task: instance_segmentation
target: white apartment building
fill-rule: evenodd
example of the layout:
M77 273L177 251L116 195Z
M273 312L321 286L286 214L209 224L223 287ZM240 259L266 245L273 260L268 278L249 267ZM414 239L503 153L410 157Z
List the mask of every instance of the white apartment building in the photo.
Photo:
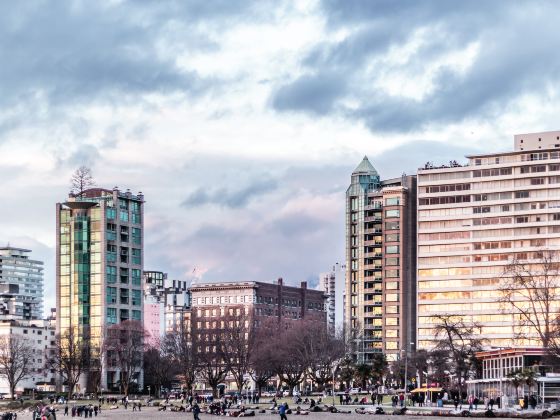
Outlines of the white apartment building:
M4 247L0 247L0 319L40 319L43 315L43 262L29 258L30 250L8 246Z
M49 320L2 320L0 323L0 336L12 335L25 340L32 350L33 354L29 368L29 375L19 382L16 388L16 392L18 395L27 390L55 391L55 374L51 372L47 362L49 355L55 351L55 325ZM0 377L0 394L5 395L9 395L9 385L5 377Z
M483 325L482 335L489 340L489 345L502 347L534 345L536 341L518 338L522 332L518 317L499 303L499 290L505 268L515 258L522 260L534 260L543 249L560 249L560 132L551 132L516 135L514 152L467 156L468 164L463 166L453 162L446 166L436 167L428 165L418 171L418 225L417 330L418 348L429 348L433 346L434 315L441 314L461 315L466 322L478 322Z

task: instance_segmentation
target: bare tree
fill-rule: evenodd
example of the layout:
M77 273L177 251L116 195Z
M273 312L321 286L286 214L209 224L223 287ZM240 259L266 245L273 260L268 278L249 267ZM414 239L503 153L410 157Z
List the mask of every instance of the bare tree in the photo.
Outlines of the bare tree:
M128 395L131 386L138 378L142 367L145 344L146 333L141 323L137 321L131 321L129 320L110 326L107 330L104 346L108 363L108 365L118 370L120 377L120 381L124 394Z
M11 399L15 399L15 390L18 383L30 375L31 369L31 363L33 351L29 343L29 341L16 335L8 335L0 337L0 377L4 377L7 381L9 386Z
M159 396L159 391L162 386L169 387L176 372L178 371L177 366L173 359L173 355L169 350L173 350L163 342L158 340L149 347L146 348L143 359L144 369L145 386L148 384L153 386L157 396Z
M467 324L463 321L461 316L455 315L436 315L435 318L437 323L434 329L435 335L439 340L435 348L447 354L449 362L450 371L456 375L458 383L458 389L462 395L466 390L464 388L465 382L475 372L477 361L475 355L476 352L481 350L484 341L480 336L481 327L477 324Z
M502 309L505 314L513 312L520 317L519 326L521 330L516 334L521 338L538 338L543 348L550 349L553 354L560 355L559 333L558 322L560 313L556 304L560 299L560 261L558 251L543 250L535 253L533 261L517 258L506 267L500 289Z
M166 334L162 344L166 349L166 353L170 355L179 375L181 376L189 393L191 393L194 385L198 368L197 352L195 350L195 346L192 341L191 334L187 326L183 324L180 329L176 332Z
M79 381L81 376L88 369L90 360L90 349L88 340L79 333L77 327L66 329L63 333L58 335L55 342L55 349L47 361L48 366L59 374L68 387L68 400L72 397L76 385Z
M226 378L228 371L227 364L223 358L223 353L219 347L222 343L219 327L219 321L214 318L199 316L195 310L191 315L192 341L195 348L197 364L197 370L202 379L211 387L214 397L218 397L218 387Z
M216 347L227 367L228 372L232 375L236 383L238 391L241 392L245 381L245 375L250 371L250 360L251 344L253 333L253 318L243 306L225 308L227 312L220 322L223 323L219 337L220 344Z
M81 197L84 191L89 188L95 185L95 182L90 168L85 166L80 166L72 175L70 182L71 182L71 193L76 196Z
M275 356L276 349L274 344L274 340L271 341L271 337L274 337L277 323L275 320L272 325L263 324L257 329L253 335L251 343L251 351L249 359L250 365L249 373L255 382L258 392L259 397L261 396L262 388L266 386L269 380L275 375L275 371L274 367L271 363Z
M304 343L307 348L306 354L308 359L307 363L309 367L308 372L309 377L318 385L319 390L322 390L328 383L332 381L332 371L334 364L344 356L344 342L330 334L327 328L323 323L309 322L306 329L302 332L305 343Z
M280 380L288 386L290 396L293 395L294 388L302 382L309 367L309 360L307 356L308 347L306 346L305 333L309 323L302 321L297 322L286 322L278 325L278 333L270 338L276 347L276 351L271 362Z

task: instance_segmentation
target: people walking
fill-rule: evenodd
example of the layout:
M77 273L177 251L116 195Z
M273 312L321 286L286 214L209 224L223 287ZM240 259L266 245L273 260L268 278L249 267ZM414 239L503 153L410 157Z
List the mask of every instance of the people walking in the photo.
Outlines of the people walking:
M473 410L474 399L474 395L470 394L467 400L467 401L469 405L469 411Z
M288 406L288 405L285 401L281 406L280 404L279 410L280 420L287 420L287 415L286 417Z
M200 408L197 402L195 402L192 410L194 418L194 420L200 420L199 416L200 412Z

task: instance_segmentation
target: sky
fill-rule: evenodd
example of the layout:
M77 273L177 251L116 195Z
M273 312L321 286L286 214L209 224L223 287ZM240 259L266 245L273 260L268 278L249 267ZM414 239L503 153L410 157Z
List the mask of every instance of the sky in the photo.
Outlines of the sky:
M335 262L344 263L344 199L351 172L366 154L384 179L414 172L426 162L462 161L465 154L511 150L513 134L560 129L560 37L556 23L560 17L560 4L554 1L342 0L282 0L59 1L0 2L0 242L33 249L33 257L45 261L46 309L55 305L55 203L66 199L72 172L80 165L91 166L97 185L145 194L145 269L168 271L170 278L193 281L272 281L282 276L289 285L306 280L314 287Z

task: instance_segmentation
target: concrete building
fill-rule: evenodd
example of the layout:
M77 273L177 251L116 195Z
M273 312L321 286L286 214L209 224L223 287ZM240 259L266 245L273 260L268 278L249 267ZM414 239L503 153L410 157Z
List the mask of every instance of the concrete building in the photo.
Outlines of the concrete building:
M388 360L397 360L403 352L411 350L411 343L415 343L416 297L416 177L408 176L382 181L378 173L365 156L362 162L352 173L351 182L346 194L346 279L345 302L345 331L355 343L354 358L359 363L369 363L376 353L386 353Z
M32 350L32 357L29 368L30 370L29 375L20 381L16 388L16 393L20 395L27 390L40 390L53 392L55 387L55 375L51 371L47 363L50 354L55 351L56 346L55 339L56 329L49 320L28 320L20 319L18 320L0 320L0 337L8 336L10 335L25 340ZM5 377L0 377L0 394L9 395L9 385Z
M462 165L455 162L439 167L428 165L418 171L418 347L429 348L434 345L434 314L459 315L466 323L482 323L482 335L489 340L488 345L498 347L527 346L539 345L537 339L520 324L520 319L510 307L506 312L499 301L505 268L514 260L535 261L543 249L560 250L560 132L547 132L514 136L515 151L468 156L468 164Z
M142 194L134 195L129 191L121 192L116 187L112 190L97 188L87 189L79 196L70 195L67 201L56 205L57 244L56 261L57 313L57 330L62 334L70 328L75 329L80 336L90 341L93 348L101 349L105 328L127 320L143 322L143 275L143 210L144 198ZM104 366L100 386L107 390L118 389L119 371L113 367ZM142 388L140 372L137 381ZM90 388L99 384L86 384Z
M31 259L29 255L32 251L24 249L7 246L8 247L0 247L0 319L41 319L43 316L43 262Z

